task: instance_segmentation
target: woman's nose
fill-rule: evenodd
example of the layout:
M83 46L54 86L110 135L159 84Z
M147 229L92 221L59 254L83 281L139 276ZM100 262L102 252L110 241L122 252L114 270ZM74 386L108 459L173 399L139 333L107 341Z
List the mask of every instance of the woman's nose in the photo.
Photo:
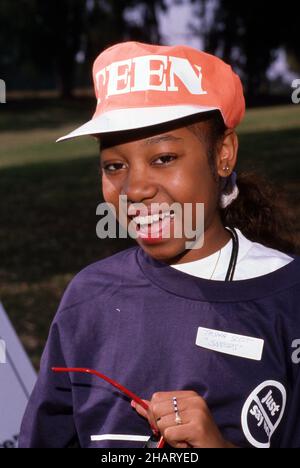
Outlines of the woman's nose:
M157 191L157 185L150 174L148 173L146 169L140 168L135 170L131 170L123 184L122 191L122 195L126 195L128 200L135 203L140 202L145 199L154 198Z

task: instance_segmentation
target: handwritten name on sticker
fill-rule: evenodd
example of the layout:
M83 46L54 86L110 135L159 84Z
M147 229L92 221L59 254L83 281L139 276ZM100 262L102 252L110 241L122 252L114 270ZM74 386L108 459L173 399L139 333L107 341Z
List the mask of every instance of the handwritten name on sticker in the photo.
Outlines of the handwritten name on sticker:
M225 354L244 358L257 361L261 361L264 347L264 340L252 337L234 334L216 330L199 327L196 340L196 345L200 347Z

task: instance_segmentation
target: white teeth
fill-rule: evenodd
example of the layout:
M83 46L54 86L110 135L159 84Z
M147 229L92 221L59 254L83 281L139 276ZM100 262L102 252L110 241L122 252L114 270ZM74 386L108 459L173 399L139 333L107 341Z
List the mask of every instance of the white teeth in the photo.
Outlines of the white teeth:
M152 224L159 221L160 217L159 215L151 215L153 216L149 216L141 217L141 216L134 218L135 223L141 225L141 226L145 225Z
M161 218L162 220L167 217L169 217L174 218L175 216L174 212L172 215L170 212L166 212L168 213L163 213L161 216Z
M144 216L146 217L138 216L134 218L133 217L133 221L141 226L152 224L156 222L159 222L160 218L162 221L164 218L169 217L174 218L175 216L176 215L169 213L171 212L167 212L165 213L160 214L162 215L157 214L150 216Z

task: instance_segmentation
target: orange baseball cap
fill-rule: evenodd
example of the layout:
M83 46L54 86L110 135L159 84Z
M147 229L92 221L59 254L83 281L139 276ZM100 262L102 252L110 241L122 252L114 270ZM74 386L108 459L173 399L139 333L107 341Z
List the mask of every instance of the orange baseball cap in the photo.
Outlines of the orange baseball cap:
M61 141L75 137L136 129L164 123L200 113L216 110L220 110L227 128L235 128L241 121L245 113L245 102L241 80L225 62L214 56L184 45L172 46L153 45L135 42L124 42L115 45L103 51L96 59L93 66L93 76L97 105L95 113L90 121L65 136L61 137L56 141Z

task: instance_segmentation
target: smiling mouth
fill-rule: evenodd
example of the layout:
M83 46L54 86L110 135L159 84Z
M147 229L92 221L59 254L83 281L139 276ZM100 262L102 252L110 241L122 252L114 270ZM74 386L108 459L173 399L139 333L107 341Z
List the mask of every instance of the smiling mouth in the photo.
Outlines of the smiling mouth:
M154 226L159 224L164 220L169 218L170 219L174 219L175 215L174 211L170 209L170 211L158 214L154 214L145 216L129 216L130 220L134 222L137 225L138 229L142 229L146 227L149 227Z
M173 210L159 214L155 214L142 217L140 216L134 216L128 217L136 224L136 231L138 239L149 240L153 240L170 239L171 235L170 227L174 220L175 214Z

